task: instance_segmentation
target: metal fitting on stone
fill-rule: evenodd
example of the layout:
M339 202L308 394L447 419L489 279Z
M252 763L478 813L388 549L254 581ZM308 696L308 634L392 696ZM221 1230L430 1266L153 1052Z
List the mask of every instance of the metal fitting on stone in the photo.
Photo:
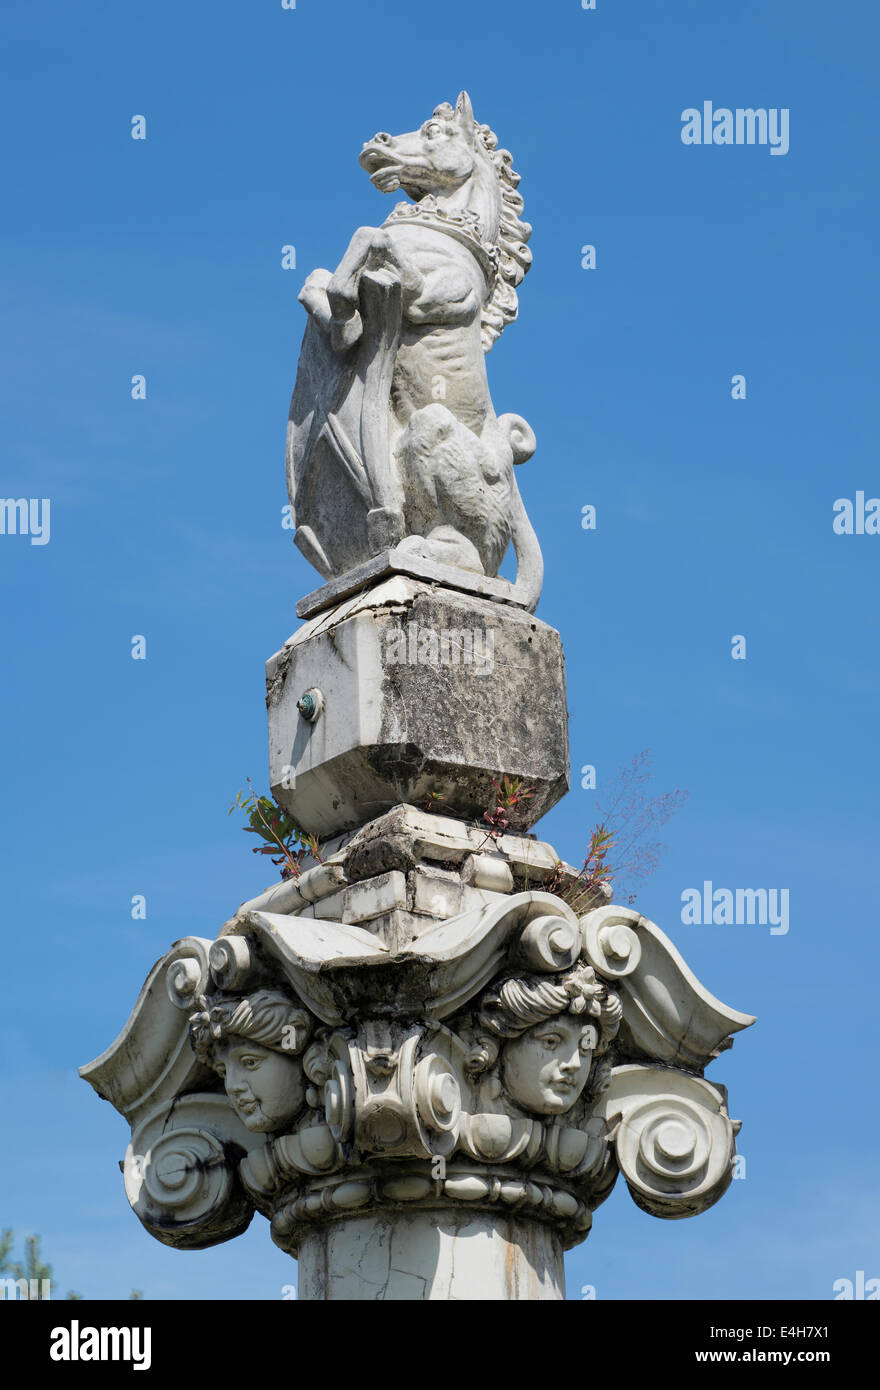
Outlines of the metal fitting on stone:
M305 720L311 723L315 723L322 711L324 702L322 692L317 688L313 687L305 691L297 702L297 708Z

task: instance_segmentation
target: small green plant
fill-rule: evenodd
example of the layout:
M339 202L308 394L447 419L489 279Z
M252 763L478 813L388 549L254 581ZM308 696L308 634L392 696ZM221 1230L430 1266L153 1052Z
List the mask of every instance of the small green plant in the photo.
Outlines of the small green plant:
M229 809L230 816L237 810L245 811L248 822L244 830L261 838L264 843L254 846L252 853L270 856L274 864L279 867L283 880L298 877L302 872L303 861L308 857L320 864L321 858L318 837L302 830L272 796L259 795L248 777L249 795L240 790Z

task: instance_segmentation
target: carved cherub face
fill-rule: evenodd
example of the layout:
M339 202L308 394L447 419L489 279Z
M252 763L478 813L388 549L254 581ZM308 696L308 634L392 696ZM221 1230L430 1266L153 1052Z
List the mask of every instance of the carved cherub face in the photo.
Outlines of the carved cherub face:
M284 993L262 989L246 995L201 997L190 1020L191 1042L197 1057L218 1072L234 1109L246 1127L255 1132L274 1132L287 1128L302 1110L305 1098L304 1070L300 1056L310 1036L313 1021L308 1013Z
M582 1093L588 1078L597 1041L597 1029L591 1024L585 1024L581 1017L567 1013L561 1013L535 1025L504 1045L501 1058L503 1083L510 1098L524 1109L541 1114L562 1114L571 1109Z
M276 1051L246 1038L231 1036L214 1047L213 1064L223 1080L226 1092L238 1116L249 1130L262 1133L282 1130L293 1122L303 1107L305 1096L305 1082L301 1059L297 1056Z

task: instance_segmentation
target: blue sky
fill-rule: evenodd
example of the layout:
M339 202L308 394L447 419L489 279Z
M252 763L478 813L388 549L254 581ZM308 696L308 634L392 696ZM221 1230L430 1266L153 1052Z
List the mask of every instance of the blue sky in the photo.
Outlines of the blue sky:
M206 1252L181 1254L150 1240L128 1208L117 1169L128 1128L75 1074L116 1036L153 961L180 935L212 936L237 904L269 881L227 808L247 776L267 782L262 663L296 627L294 603L318 581L281 526L284 426L305 317L295 297L310 268L336 265L357 225L380 222L390 209L356 164L361 143L377 129L410 130L463 87L515 157L536 261L520 293L520 315L488 359L494 405L527 417L540 444L519 480L547 559L540 616L561 631L566 651L573 770L594 763L602 792L617 766L650 747L658 792L681 786L690 798L663 833L670 849L638 899L714 994L760 1019L708 1072L728 1087L748 1175L700 1219L664 1223L637 1210L621 1182L566 1265L571 1299L590 1283L601 1298L830 1298L835 1278L879 1275L876 1099L878 537L833 534L834 499L876 494L876 90L877 13L852 0L707 5L704 0L509 3L301 0L292 12L275 3L11 4L1 62L5 174L2 494L51 499L51 542L0 536L4 600L4 990L0 1225L41 1233L60 1288L101 1296L276 1298L295 1273L260 1217L242 1239ZM702 105L790 109L790 150L682 145L681 111ZM681 892L708 879L718 886L788 888L791 928L682 925ZM597 802L574 775L571 793L537 828L568 861L581 859ZM130 140L132 115L147 116L147 140ZM147 920L130 919L134 893L147 895ZM130 399L133 374L146 374L147 400ZM747 660L731 660L732 635L747 636ZM147 637L147 660L130 659L132 635ZM297 272L280 269L285 243L296 245ZM583 244L597 246L597 269L581 269ZM746 375L747 399L730 399L735 373ZM596 532L580 527L585 504L598 509Z

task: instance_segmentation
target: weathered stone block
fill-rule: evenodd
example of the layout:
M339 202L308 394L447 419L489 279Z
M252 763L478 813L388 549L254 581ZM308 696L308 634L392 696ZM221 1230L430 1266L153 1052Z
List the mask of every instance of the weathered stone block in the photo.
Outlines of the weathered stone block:
M451 814L480 818L493 800L494 782L506 775L524 779L535 793L510 815L514 829L528 829L566 792L570 778L563 654L557 631L522 610L398 577L306 624L267 665L271 786L274 794L304 828L323 836L359 825L402 802L420 805L435 801ZM308 691L313 703L297 708Z

